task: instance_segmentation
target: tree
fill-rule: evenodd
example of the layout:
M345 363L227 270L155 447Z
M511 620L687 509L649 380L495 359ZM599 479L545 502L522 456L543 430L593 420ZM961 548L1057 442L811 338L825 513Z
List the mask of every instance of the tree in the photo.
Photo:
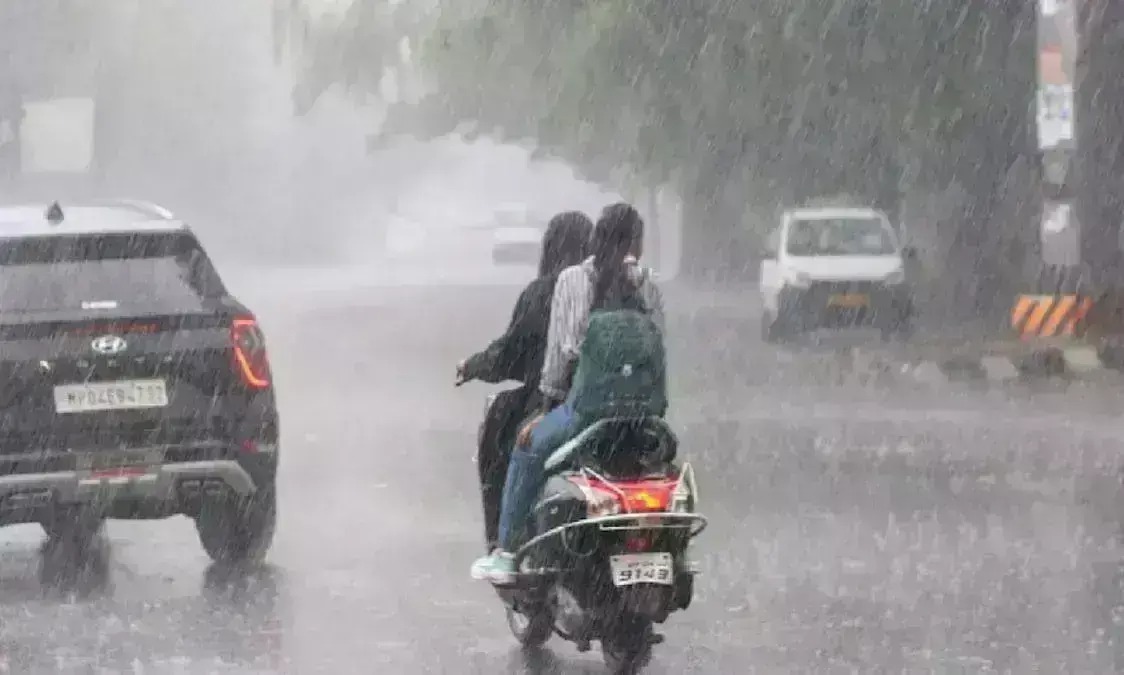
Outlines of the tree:
M354 92L373 92L378 90L387 64L396 60L397 34L400 28L399 10L389 3L354 0L340 13L314 18L300 2L291 2L286 6L277 6L274 11L274 52L281 52L295 33L302 38L298 42L293 66L297 72L293 98L295 112L299 115L307 113L329 87L337 83Z
M415 110L439 134L468 119L507 137L531 137L598 177L609 166L626 164L658 184L679 175L679 189L690 203L688 267L713 268L716 250L727 247L748 203L785 203L823 193L852 192L893 211L903 188L939 187L955 180L968 187L971 196L960 225L953 234L963 274L993 278L1014 235L988 228L1006 172L1026 152L1034 72L1032 3L893 3L870 0L717 0L598 2L591 0L496 0L484 3L439 0L440 10L421 57L435 79L435 94ZM975 265L980 250L994 256L994 271ZM902 175L915 176L914 185L902 185Z

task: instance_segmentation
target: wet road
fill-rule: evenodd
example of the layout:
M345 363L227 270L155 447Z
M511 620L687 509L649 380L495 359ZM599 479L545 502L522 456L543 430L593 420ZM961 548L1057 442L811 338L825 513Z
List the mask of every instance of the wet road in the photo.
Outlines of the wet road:
M669 620L649 673L936 672L1114 672L1119 547L1111 515L1121 512L1116 476L1124 453L1123 395L1100 390L926 389L834 376L820 359L780 355L758 342L751 310L730 302L671 317L675 425L700 474L704 509L713 521L698 545L703 571L695 606ZM282 410L284 437L280 528L267 568L238 574L209 566L189 522L110 523L104 548L106 572L80 596L42 586L37 573L41 533L33 527L0 530L0 660L10 672L117 673L602 673L599 657L553 640L550 654L528 662L514 647L491 589L467 579L468 564L482 549L472 444L487 385L452 388L453 363L499 331L517 288L368 290L316 311L305 296L257 302L269 337ZM704 305L702 296L684 292L669 298L672 309Z

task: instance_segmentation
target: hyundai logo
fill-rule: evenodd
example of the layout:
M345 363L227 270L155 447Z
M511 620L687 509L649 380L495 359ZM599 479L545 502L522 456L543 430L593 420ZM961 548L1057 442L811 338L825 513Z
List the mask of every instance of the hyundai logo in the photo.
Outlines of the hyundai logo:
M91 343L92 350L100 354L109 355L114 355L119 354L127 349L127 343L123 338L113 335L106 335L94 339Z

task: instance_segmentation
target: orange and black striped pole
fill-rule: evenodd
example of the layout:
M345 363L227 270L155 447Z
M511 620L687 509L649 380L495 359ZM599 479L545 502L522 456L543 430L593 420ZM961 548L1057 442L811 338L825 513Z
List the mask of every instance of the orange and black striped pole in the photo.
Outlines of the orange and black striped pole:
M1078 336L1084 334L1086 326L1085 320L1093 305L1092 298L1075 294L1030 295L1025 294L1017 296L1013 304L1010 317L1010 326L1020 338Z

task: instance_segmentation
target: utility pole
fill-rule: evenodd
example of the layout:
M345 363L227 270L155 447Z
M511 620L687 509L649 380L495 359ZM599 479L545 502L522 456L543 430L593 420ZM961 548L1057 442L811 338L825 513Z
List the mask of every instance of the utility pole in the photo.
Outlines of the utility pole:
M1075 137L1074 130L1074 90L1078 40L1074 3L1070 0L1039 0L1037 18L1037 59L1036 126L1041 188L1040 220L1034 225L1045 265L1076 265L1081 261L1079 232L1073 207Z

